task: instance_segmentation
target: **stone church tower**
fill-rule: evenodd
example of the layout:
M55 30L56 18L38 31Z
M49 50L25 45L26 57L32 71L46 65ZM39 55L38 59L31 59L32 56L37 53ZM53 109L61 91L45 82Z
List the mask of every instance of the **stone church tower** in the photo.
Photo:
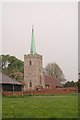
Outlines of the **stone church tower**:
M35 41L34 34L34 29L32 25L32 36L31 45L30 54L24 55L24 81L25 85L24 86L24 90L36 89L36 87L41 86L44 88L44 81L42 67L43 69L43 65L42 61L43 63L42 56L36 53Z

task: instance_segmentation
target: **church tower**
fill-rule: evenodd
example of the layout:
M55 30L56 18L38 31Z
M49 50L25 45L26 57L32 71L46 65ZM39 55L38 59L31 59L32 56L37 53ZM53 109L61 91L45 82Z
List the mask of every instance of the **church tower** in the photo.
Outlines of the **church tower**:
M30 54L24 55L24 81L25 85L24 86L24 90L36 89L37 86L42 86L44 89L43 71L42 72L43 65L42 61L43 63L42 56L36 53L35 41L34 34L34 29L32 25L32 34L31 45Z

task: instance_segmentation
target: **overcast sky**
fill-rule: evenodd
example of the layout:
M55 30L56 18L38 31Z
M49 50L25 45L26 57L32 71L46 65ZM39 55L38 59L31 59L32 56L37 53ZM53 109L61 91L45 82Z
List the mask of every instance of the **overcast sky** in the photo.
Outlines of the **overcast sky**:
M71 81L72 80L76 81L78 77L77 78L78 64L78 6L76 2L72 3L71 2L63 3L62 2L52 3L21 3L17 2L19 3L3 3L2 10L2 22L3 28L2 26L3 31L2 32L2 50L3 54L8 54L13 55L20 59L24 60L24 54L26 54L30 53L31 37L31 29L32 25L34 25L35 37L37 53L43 55L43 63L44 67L48 64L46 63L55 62L60 66L64 73L66 79Z

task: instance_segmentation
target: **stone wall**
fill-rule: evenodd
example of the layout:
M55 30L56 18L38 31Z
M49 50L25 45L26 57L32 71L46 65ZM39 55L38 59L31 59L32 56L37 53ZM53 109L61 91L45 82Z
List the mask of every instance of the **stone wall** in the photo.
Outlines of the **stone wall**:
M35 89L35 86L40 85L40 78L44 79L40 76L42 75L43 77L42 73L43 75L42 70L43 65L42 60L42 56L38 54L33 55L29 54L28 55L24 55L24 81L25 83L24 90L33 89ZM29 85L31 81L32 87L29 86ZM44 84L43 81L42 79L42 84Z

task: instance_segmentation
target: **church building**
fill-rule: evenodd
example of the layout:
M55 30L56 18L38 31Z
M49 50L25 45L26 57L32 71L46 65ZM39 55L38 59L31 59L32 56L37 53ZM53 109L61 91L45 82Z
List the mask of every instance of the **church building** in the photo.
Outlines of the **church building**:
M63 85L59 82L60 81L52 76L48 76L44 75L43 70L43 59L42 55L37 54L35 44L34 29L32 25L32 32L31 45L30 54L24 55L24 81L25 85L24 86L24 90L28 90L41 89L49 88L49 89L59 86L61 87Z

